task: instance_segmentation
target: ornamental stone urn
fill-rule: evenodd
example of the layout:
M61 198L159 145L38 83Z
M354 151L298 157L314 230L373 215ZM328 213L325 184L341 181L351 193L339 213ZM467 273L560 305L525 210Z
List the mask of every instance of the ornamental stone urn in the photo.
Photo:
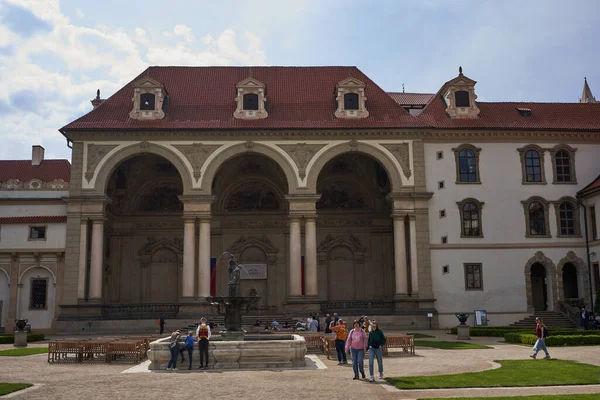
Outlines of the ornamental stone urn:
M469 327L466 323L470 315L471 314L465 313L456 313L455 315L459 321L460 323L457 327L457 339L460 340L470 340L470 331Z
M25 332L25 327L27 326L28 320L26 319L16 319L15 322L16 326L16 330L14 334L14 338L13 347L27 347L27 332Z

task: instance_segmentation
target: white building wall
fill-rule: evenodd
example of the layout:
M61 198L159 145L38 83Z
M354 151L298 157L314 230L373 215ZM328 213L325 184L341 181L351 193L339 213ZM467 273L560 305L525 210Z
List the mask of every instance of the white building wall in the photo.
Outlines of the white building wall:
M44 251L46 249L64 249L66 241L66 223L37 223L35 224L5 224L0 227L0 250L7 249L15 249ZM46 240L29 240L29 226L47 226Z
M435 193L429 202L430 218L430 234L433 289L436 300L435 305L440 314L439 319L440 326L456 326L455 312L472 312L477 309L483 309L488 312L491 325L507 325L527 315L524 265L540 250L556 265L570 250L586 262L583 220L583 213L580 208L582 238L558 238L554 204L549 205L549 223L551 238L526 238L526 221L522 201L534 196L539 196L550 202L555 201L564 196L575 197L577 192L596 178L600 169L600 145L568 144L576 149L575 158L577 184L552 184L553 178L551 154L545 151L545 185L523 185L521 161L517 149L533 143L490 143L462 142L458 143L425 143L425 162L427 190ZM455 153L451 150L463 144L470 144L482 149L479 156L480 184L457 184ZM461 238L460 212L457 203L467 198L473 198L484 203L481 214L483 238ZM465 291L464 263L482 263L483 291ZM447 245L441 245L441 236L447 236ZM441 268L449 265L449 274L443 274ZM443 150L443 159L438 160L435 154ZM445 189L438 189L438 181L444 181ZM440 218L439 210L446 210L446 218ZM544 149L552 148L556 144L541 144Z
M41 216L66 216L67 212L67 204L34 204L22 203L20 204L8 204L0 206L0 218L5 217Z
M55 281L50 271L44 268L38 267L33 267L24 272L20 280L22 285L19 289L18 302L18 318L23 319L28 319L33 331L40 329L50 329L54 318L55 300ZM30 310L31 278L48 278L46 309L42 310Z
M9 299L9 279L7 275L0 269L0 300L2 304L0 320L0 327L5 327L6 325L8 311Z

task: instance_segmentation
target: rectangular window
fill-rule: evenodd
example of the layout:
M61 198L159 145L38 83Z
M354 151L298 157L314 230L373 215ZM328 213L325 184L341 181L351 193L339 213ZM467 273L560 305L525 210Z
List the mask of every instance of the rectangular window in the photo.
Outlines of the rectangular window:
M598 291L596 290L600 289L600 264L597 262L596 262L592 264L592 266L594 277L594 291Z
M442 267L443 273L444 274L448 274L449 272L449 266L447 265Z
M446 213L445 209L439 211L439 216L440 218L444 218L446 217Z
M443 244L447 244L447 236L443 236L442 238L441 236L441 243Z
M46 239L46 227L44 226L31 226L29 232L29 239Z
M36 310L46 309L47 305L47 285L48 281L46 278L42 279L37 278L31 280L30 303L29 309Z
M444 181L439 181L438 184L438 189L444 189L445 185L444 186Z
M597 226L596 221L595 206L590 206L589 210L590 212L590 220L591 226L592 240L596 240L598 239Z
M482 264L465 264L465 290L483 290L482 279Z
M439 160L443 159L443 151L438 151L436 154L436 158Z

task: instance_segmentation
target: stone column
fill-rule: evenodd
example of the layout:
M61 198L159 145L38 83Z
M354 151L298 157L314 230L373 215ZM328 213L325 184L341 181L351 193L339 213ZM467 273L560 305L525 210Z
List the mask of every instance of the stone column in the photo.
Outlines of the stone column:
M202 217L199 222L200 229L199 230L199 252L198 275L198 297L206 297L210 296L210 232L211 228L210 223L210 218Z
M406 257L406 249L405 226L404 215L393 215L394 223L394 245L395 267L396 296L397 295L405 296L408 291L407 278L408 280Z
M297 296L301 296L301 278L302 280L301 271L301 236L300 217L292 216L290 218L290 275L289 273L290 280L290 296L294 297Z
M318 296L317 260L316 225L316 216L309 216L305 218L305 247L306 245L305 254L305 272L306 294L308 296Z
M104 229L104 218L92 219L92 243L91 256L90 279L89 299L91 300L102 301L103 270L103 251Z
M82 217L80 228L80 238L79 261L79 265L77 295L78 300L85 300L85 292L87 280L87 244L88 222L87 218L83 219Z
M182 292L182 298L194 298L195 260L195 217L184 217L184 241L183 245L184 247L183 251Z
M409 216L410 245L410 257L411 279L411 294L416 295L419 291L418 274L417 249L416 226L416 215L413 214Z

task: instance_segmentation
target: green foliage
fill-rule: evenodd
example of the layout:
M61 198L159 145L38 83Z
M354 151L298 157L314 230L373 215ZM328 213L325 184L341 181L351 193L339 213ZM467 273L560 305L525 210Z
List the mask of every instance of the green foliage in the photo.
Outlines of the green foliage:
M45 338L44 334L41 334L31 333L27 335L27 341L30 342L41 341L45 339ZM10 344L14 343L14 335L0 335L0 344Z
M415 340L415 346L428 347L443 349L457 350L464 349L491 349L492 347L487 346L473 343L469 343L457 341L441 341L419 340Z
M600 315L600 288L596 290L596 295L595 312L596 315Z
M501 364L500 368L478 372L446 375L387 378L386 381L399 389L428 389L451 388L494 387L514 387L600 384L600 367L594 365L579 363L571 361L551 359L552 360L502 360L497 362Z
M0 383L0 396L1 396L27 388L33 386L32 384L28 383Z
M580 331L576 334L562 335L551 335L546 338L545 343L547 347L556 346L572 346L595 345L600 345L600 333L593 331ZM529 345L534 345L537 339L536 335L532 334L514 333L506 333L504 336L506 342L513 343L519 343Z
M534 333L535 331L534 327L529 328L525 327L470 327L470 336L479 337L483 336L488 337L503 337L508 333ZM548 327L549 332L549 336L564 335L570 335L574 334L581 335L596 335L600 333L591 330L585 331L580 331L576 329L568 328ZM456 329L455 327L450 331L454 334L456 334Z
M28 348L20 348L4 350L0 351L0 356L26 356L38 354L48 353L48 347L30 347Z
M419 333L407 333L407 335L415 337L413 338L416 339L433 338L435 338L435 336L433 336L425 334Z

